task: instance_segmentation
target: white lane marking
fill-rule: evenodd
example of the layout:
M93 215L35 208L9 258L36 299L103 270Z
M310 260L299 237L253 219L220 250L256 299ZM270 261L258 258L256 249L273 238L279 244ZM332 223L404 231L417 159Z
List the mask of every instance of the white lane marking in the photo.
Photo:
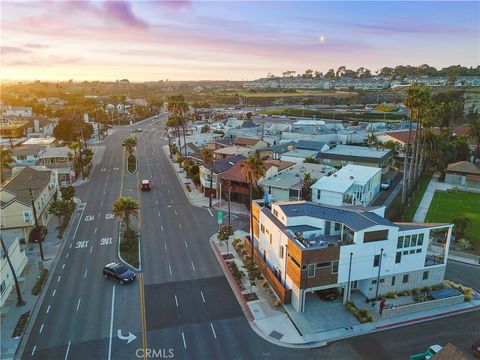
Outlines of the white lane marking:
M164 231L163 226L162 224L161 226L161 231L163 232Z
M213 333L214 338L216 339L217 337L212 323L210 323L211 329Z
M161 212L157 211L159 217L160 217L160 213Z
M76 309L77 312L79 310L80 302L81 302L81 298L79 298L78 301Z
M182 226L179 222L179 226L181 230L182 228Z
M100 218L101 213L98 213L98 218Z
M177 210L176 212L176 208L174 211L176 216L177 214L178 216Z
M186 241L184 241L186 248L188 248L188 245Z
M202 291L200 291L203 303L206 303L204 296Z
M90 249L90 253L92 253L93 248L93 244Z
M33 357L36 350L36 346L34 346L31 354Z
M178 304L178 300L176 295L174 295L175 301L177 308L179 305Z
M164 245L165 251L167 251L167 245L165 242Z
M68 344L64 360L66 360L68 357L70 347L71 343L71 341L69 341Z
M39 331L40 334L43 332L44 324L42 324Z
M76 234L80 223L83 216L83 213L85 209L87 203L83 203L86 205L82 208L81 212L76 228L74 233L72 239L75 239ZM70 246L71 248L71 245Z
M172 270L170 265L168 266L169 268L170 275L172 275Z
M172 205L173 204L173 200L171 200Z
M97 233L97 227L95 227L94 233Z
M100 206L103 206L103 202L102 200Z
M69 253L67 253L66 256L67 259L69 257Z
M155 200L157 205L158 205L158 199Z
M51 306L49 304L46 311L47 315L48 314Z
M66 268L65 267L65 262L62 266L62 269Z
M103 193L105 196L106 191L104 189Z
M195 267L193 263L193 261L191 264L194 272L195 271L196 271Z
M88 268L87 267L84 274L84 278L86 278L88 272Z
M61 278L61 276L58 276L57 282L60 282Z
M182 333L182 337L185 350L187 347L185 337L183 331Z
M108 351L108 360L111 360L112 341L113 331L114 310L115 292L115 285L113 285L112 296L111 309L110 328L109 348Z
M208 211L213 218L213 214L209 208Z
M72 248L73 243L71 243L69 247L70 248Z
M52 297L54 297L56 293L56 289L55 288L52 294Z

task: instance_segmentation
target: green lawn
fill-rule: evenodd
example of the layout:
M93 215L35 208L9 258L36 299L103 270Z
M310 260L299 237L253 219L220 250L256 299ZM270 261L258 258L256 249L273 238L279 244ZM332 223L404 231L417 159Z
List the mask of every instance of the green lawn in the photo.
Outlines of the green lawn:
M453 219L460 217L467 217L472 220L472 224L466 229L466 238L471 242L475 249L475 254L480 254L480 194L476 193L456 191L449 192L436 192L431 204L426 218L426 222L452 222Z

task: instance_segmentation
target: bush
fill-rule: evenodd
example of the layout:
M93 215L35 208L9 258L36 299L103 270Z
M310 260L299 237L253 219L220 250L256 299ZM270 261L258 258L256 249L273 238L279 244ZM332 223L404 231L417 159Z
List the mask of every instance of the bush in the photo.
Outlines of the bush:
M443 288L443 284L439 283L441 284L437 284L433 286L432 285L432 290L439 290Z
M350 301L346 303L346 307L357 319L360 323L372 322L374 317L368 314L368 310L366 308L362 309L357 309L354 303Z
M425 292L432 291L432 288L428 286L426 286L422 288L422 292Z
M133 155L129 155L127 159L127 170L129 173L133 173L137 170L137 166L136 157Z
M385 296L389 299L393 299L397 298L397 297L396 293L392 291L393 292L390 292Z
M420 289L416 288L415 288L411 291L412 295L419 295L420 293Z
M400 292L397 294L400 296L409 296L410 294L410 292L408 290L404 290Z
M472 294L465 294L464 297L464 301L467 302L471 301L473 298Z
M139 241L137 231L134 229L130 228L124 230L121 237L120 246L120 255L125 262L138 269L140 263L139 258L140 254L139 253Z
M30 311L28 311L20 316L20 317L12 334L12 337L18 337L22 335L24 331L27 324L28 324L28 320L30 316Z
M359 309L358 312L361 317L367 317L368 315L368 310L365 308L361 309Z
M48 276L48 270L46 269L42 269L40 272L39 277L38 275L37 280L32 289L31 294L36 296L36 295L40 294L41 291Z

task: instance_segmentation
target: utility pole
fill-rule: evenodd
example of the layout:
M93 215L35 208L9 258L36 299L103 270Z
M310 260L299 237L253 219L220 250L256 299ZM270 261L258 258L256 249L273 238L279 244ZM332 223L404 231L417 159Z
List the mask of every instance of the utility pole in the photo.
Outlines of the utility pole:
M21 291L19 285L15 270L11 261L9 254L2 237L0 235L0 240L2 248L10 268L14 280L17 296L17 301L16 306L23 306L26 304L22 297Z
M378 297L379 288L379 284L381 268L383 253L384 249L382 247L381 250L379 262L379 267L377 279L376 289L375 300L373 304L374 305L376 300Z
M231 185L228 190L228 222L230 226L231 224Z
M29 193L32 207L35 225L34 229L31 231L36 231L36 232L40 231L40 228L38 224L38 220L37 216L36 209L33 197L32 189L30 186L29 191ZM42 244L43 239L41 238L39 239L35 239L38 241L41 257L42 261L45 261L44 256ZM43 237L43 233L39 234L42 235L39 237Z

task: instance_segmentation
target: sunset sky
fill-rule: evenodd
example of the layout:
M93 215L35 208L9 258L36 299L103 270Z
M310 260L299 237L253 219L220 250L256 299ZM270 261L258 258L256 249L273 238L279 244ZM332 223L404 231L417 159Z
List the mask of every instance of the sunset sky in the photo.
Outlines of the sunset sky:
M343 65L353 69L363 66L375 71L384 66L429 64L438 67L459 64L470 67L480 64L480 2L399 2L381 1L371 2L357 1L353 2L221 1L7 1L1 0L1 66L0 75L1 79L80 80L112 80L126 78L132 81L181 80L247 80L263 77L269 72L279 74L287 69L301 72L309 68L323 72Z

